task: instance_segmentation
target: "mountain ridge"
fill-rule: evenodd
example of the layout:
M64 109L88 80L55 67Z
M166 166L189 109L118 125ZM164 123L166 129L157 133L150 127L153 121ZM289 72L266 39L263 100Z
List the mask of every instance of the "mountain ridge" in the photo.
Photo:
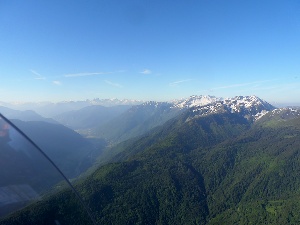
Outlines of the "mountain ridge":
M223 112L240 114L249 120L253 122L269 111L275 109L275 107L255 96L237 96L233 98L221 99L223 98L217 98L213 96L202 96L204 95L196 96L195 95L188 98L169 102L163 102L149 101L139 105L131 107L128 111L125 112L115 119L104 125L97 128L93 131L94 136L99 136L113 142L117 140L122 141L141 135L153 128L157 126L163 125L166 121L186 112L189 112L190 116L187 120L193 119L192 118Z
M98 223L125 224L193 224L205 225L220 224L297 224L300 218L298 202L300 197L297 193L300 185L299 172L300 117L288 117L273 126L259 126L259 123L246 119L243 114L227 112L212 114L193 118L187 121L189 114L193 113L192 109L168 121L160 128L156 128L146 135L128 144L121 152L127 153L105 165L101 166L85 179L76 184L77 188L87 202L88 206L95 212ZM67 221L72 224L76 222L72 216L72 205L66 204L73 201L67 192L63 192L58 198L55 194L50 206L41 202L35 207L34 215L30 207L10 217L15 221L22 219L29 224L47 217L47 206L56 213L56 219ZM278 117L269 117L267 113L259 121L277 121ZM24 218L21 213L30 213L30 217Z

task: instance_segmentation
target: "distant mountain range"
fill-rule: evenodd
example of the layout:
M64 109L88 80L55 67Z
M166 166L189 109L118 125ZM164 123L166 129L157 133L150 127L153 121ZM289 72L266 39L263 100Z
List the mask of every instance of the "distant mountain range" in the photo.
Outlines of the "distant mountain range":
M171 103L148 102L133 107L111 120L111 131L106 127L112 138L120 137L127 140L114 145L106 150L98 162L99 167L86 178L78 181L76 186L99 224L197 224L201 225L224 224L299 224L300 219L299 192L300 180L299 176L300 170L299 158L300 152L300 110L293 108L276 108L255 96L240 96L228 99L214 99L210 97L205 98L192 96L190 100ZM69 191L62 191L32 205L10 216L0 223L5 224L43 224L46 218L49 223L56 221L65 224L78 224L85 219L74 204L74 200ZM136 137L130 139L127 135Z
M57 123L56 121L50 118L45 118L35 112L31 110L27 110L23 111L11 109L3 106L0 106L0 112L1 114L9 119L18 119L24 121L42 121L50 123Z
M181 99L168 102L162 102L150 101L141 103L140 101L130 100L106 99L98 99L74 102L47 103L33 104L22 104L18 106L19 108L34 107L40 112L46 110L46 114L53 115L51 119L43 117L33 111L17 111L0 105L0 110L11 119L19 119L25 121L44 121L53 123L57 122L75 130L86 137L103 138L112 143L117 143L143 134L155 127L163 125L167 121L190 109L191 109L189 119L196 117L223 112L237 113L252 121L256 121L266 113L275 109L275 107L255 96L237 96L233 98L220 98L213 96L195 95L188 98Z
M248 119L254 121L258 119L267 112L274 109L275 107L255 96L239 96L232 98L220 98L213 96L194 95L188 98L170 101L171 102L160 102L150 101L142 103L139 101L129 100L107 99L102 100L98 99L74 102L62 102L54 104L45 103L34 106L39 112L45 110L52 115L52 119L66 126L75 130L85 136L90 137L103 138L112 143L117 143L143 134L153 128L161 125L165 122L189 109L193 109L190 118L197 116L202 116L214 113L218 113L227 111L233 113L239 113ZM23 111L22 112L15 111L15 113L10 113L10 118L14 118L25 120L25 113L30 111ZM51 119L46 119L36 114L35 117L31 116L31 120L47 121ZM29 107L30 105L23 104L22 107ZM16 116L17 112L23 117Z
M39 102L11 103L0 101L0 106L4 106L11 109L20 110L24 111L25 110L32 110L36 112L44 117L51 118L60 114L67 112L81 109L88 106L98 105L107 107L123 105L130 105L128 106L139 105L145 103L145 101L138 100L122 99L123 100L117 99L101 99L97 98L92 100L78 101L64 101L55 103L51 102ZM195 95L190 97L177 100L168 101L168 103L174 104L175 106L180 108L196 106L208 104L213 102L218 101L224 100L225 99L213 96L206 95L208 96L202 95L199 96ZM275 104L275 106L284 107L296 105L300 105L299 103L288 103L286 104Z
M256 120L271 110L275 109L275 107L255 96L236 96L238 97L224 99L211 96L191 96L190 98L169 102L147 102L137 106L134 106L130 109L107 123L92 129L93 136L101 137L107 139L108 141L119 142L143 134L151 129L164 123L170 119L188 110L190 115L188 119L190 119L194 117L205 116L212 114L222 113L226 112L238 114L252 121Z
M129 105L135 105L143 103L143 101L133 100L129 100L125 99L121 100L117 99L100 99L96 99L83 101L66 101L54 103L52 102L41 102L33 103L35 102L23 103L14 103L0 102L0 106L4 106L11 109L20 110L32 110L36 112L44 117L49 117L51 118L60 114L70 111L78 110L88 106L91 106L96 105L110 107L110 106Z
M78 110L74 110L63 113L53 117L55 120L64 125L76 130L81 129L90 129L101 125L104 124L118 116L130 108L132 106L126 105L120 105L116 106L106 107L99 105L94 105L90 106L87 106L83 108Z

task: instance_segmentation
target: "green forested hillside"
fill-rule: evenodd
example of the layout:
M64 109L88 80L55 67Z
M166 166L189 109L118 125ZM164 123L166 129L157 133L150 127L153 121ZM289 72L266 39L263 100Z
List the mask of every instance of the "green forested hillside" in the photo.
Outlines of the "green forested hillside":
M162 124L172 118L180 114L181 110L177 108L171 108L172 104L167 103L163 102L150 102L140 105L134 106L114 119L93 129L93 132L95 136L103 138L113 143L119 143L128 139L139 136L147 132L153 128Z
M298 177L300 170L299 157L300 145L300 133L299 118L287 122L278 124L276 127L255 127L232 141L223 143L210 150L204 159L193 161L196 162L195 168L202 168L202 173L205 178L206 189L211 191L207 199L210 212L210 224L299 224L299 208L296 202L299 200L299 190L300 180ZM195 158L198 154L197 150L194 151ZM209 165L211 161L215 165Z
M244 118L236 114L215 114L207 117L203 117L193 120L189 120L189 113L185 113L174 119L169 120L162 126L156 128L142 136L123 142L116 146L115 146L103 156L101 160L105 162L110 161L118 161L128 159L132 156L140 152L145 155L145 150L151 147L155 147L155 149L166 149L171 152L178 150L178 147L182 151L189 151L200 146L202 147L206 147L214 145L231 137L233 137L250 128L249 122ZM155 154L155 150L149 150L149 154Z
M299 176L300 170L300 118L295 118L276 122L276 118L270 118L261 123L250 126L248 122L235 114L216 114L187 121L183 116L140 138L118 147L117 155L113 163L102 166L84 180L80 181L75 185L88 204L99 224L300 224L299 194L300 180ZM4 224L33 224L37 218L41 225L42 218L48 218L47 203L41 202L10 217ZM76 224L69 195L66 191L65 193L50 198L51 203L51 210L58 209L55 215L62 215L66 218L70 217L70 224ZM37 210L28 217L21 216L32 211Z

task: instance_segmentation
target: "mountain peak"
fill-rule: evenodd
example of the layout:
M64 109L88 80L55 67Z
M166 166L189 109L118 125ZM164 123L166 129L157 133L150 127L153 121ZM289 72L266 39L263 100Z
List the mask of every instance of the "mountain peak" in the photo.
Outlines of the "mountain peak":
M223 100L216 101L206 105L199 106L193 107L192 111L193 111L195 117L210 115L208 114L224 113L224 112L241 114L243 116L247 119L251 121L256 121L268 112L276 108L265 101L261 99L256 96L252 95L253 96L238 96L231 98L227 98Z
M173 104L175 108L182 108L180 109L195 107L211 104L211 103L222 100L222 98L220 98L213 96L208 95L204 95L196 96L198 95L193 95L188 98L181 99L172 101Z

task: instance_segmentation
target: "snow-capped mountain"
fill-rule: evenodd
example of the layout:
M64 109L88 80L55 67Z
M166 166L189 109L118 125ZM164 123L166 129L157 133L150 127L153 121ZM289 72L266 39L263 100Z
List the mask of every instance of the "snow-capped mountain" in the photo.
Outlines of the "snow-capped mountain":
M101 99L97 98L92 100L80 101L70 101L54 103L32 104L18 104L18 107L15 105L9 108L26 108L29 107L40 114L47 117L53 117L62 113L74 110L79 110L85 107L99 105L109 107L119 105L124 105L133 106L131 110L136 111L136 110L147 111L150 115L152 110L159 107L161 112L167 111L171 112L172 116L177 115L180 111L184 111L190 109L194 112L194 116L204 116L213 113L226 112L243 114L242 115L246 118L252 121L255 121L268 112L276 108L275 107L255 96L237 96L233 98L226 98L226 99L218 97L206 95L193 95L189 97L168 102L144 101L125 99L121 100L117 99ZM175 115L173 112L175 110ZM170 109L174 110L169 111Z
M10 103L0 102L0 106L4 106L11 109L20 110L32 110L45 117L49 117L51 118L66 112L83 109L85 107L97 105L107 107L123 105L138 105L143 103L144 101L137 100L123 99L122 100L116 99L103 99L95 98L97 99L90 100L88 99L84 101L63 101L54 103L52 102L20 102Z
M148 102L145 102L139 105L133 107L138 108L151 107L155 108L160 107L168 108L172 108L175 106L172 103L164 102L150 101L146 101Z
M266 116L266 117L271 118L276 118L276 117L281 120L285 120L292 119L298 117L300 117L300 109L298 108L293 108L289 107L287 108L281 108L275 109L269 112Z
M264 115L275 108L274 106L256 96L238 96L231 98L225 98L225 99L213 96L208 96L202 95L198 96L194 95L187 98L178 100L174 100L167 103L165 102L158 102L152 101L146 102L136 107L136 109L157 108L163 107L166 108L171 108L179 110L186 110L190 109L193 113L192 117L196 117L205 116L210 114L223 113L227 112L232 113L236 113L240 114L246 118L250 121L256 121Z
M97 98L92 100L86 100L90 103L88 104L94 105L109 106L126 105L138 105L143 103L145 102L140 100L124 99L115 99L117 98L109 99L101 99Z
M256 121L264 115L275 108L275 107L263 100L255 96L237 96L233 98L227 98L223 100L213 102L209 104L201 106L196 106L192 107L193 117L197 117L204 116L211 114L222 113L228 112L229 113L236 113L240 114L250 121Z
M204 95L196 96L198 95L193 95L188 98L181 99L179 100L175 100L171 101L171 102L175 108L182 108L180 109L195 107L211 104L211 103L223 100L223 98L219 98L214 96Z

